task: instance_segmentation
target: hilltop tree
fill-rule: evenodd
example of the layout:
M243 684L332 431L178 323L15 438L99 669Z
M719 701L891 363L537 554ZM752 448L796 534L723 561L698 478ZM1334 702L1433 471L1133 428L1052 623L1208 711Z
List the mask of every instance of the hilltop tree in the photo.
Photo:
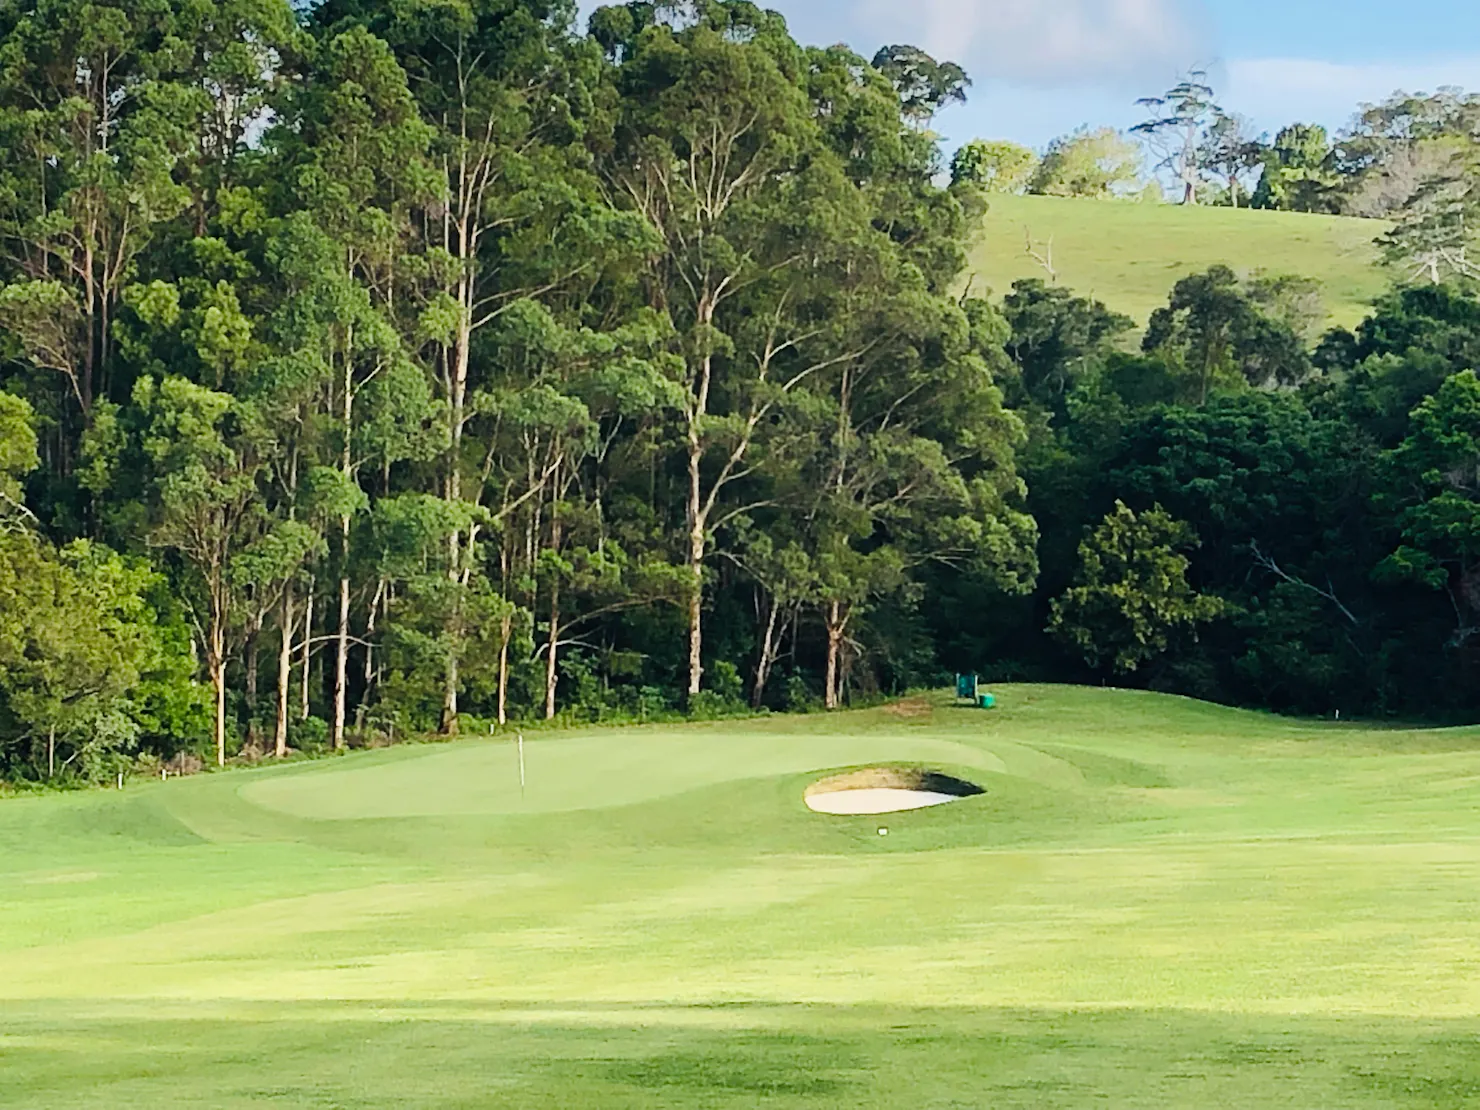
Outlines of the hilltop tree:
M1163 95L1136 100L1137 105L1148 110L1150 118L1132 128L1132 133L1142 135L1158 160L1156 168L1171 170L1180 184L1183 204L1196 205L1203 171L1203 156L1207 130L1222 113L1214 101L1214 90L1207 82L1207 72L1194 69Z
M1430 96L1399 93L1378 104L1366 106L1350 131L1340 137L1335 148L1335 167L1340 174L1339 199L1343 213L1370 218L1403 218L1435 183L1463 176L1465 163L1475 164L1480 140L1480 95L1445 88Z
M1326 128L1312 124L1294 124L1281 130L1265 152L1262 175L1252 202L1254 208L1306 212L1325 212L1333 210L1335 203L1333 190L1340 180L1334 165L1334 153Z
M1240 207L1240 194L1249 192L1246 181L1264 165L1265 146L1262 140L1254 136L1248 121L1239 115L1227 113L1215 107L1204 133L1198 160L1201 170L1223 184L1230 207Z
M1010 194L1023 191L1038 167L1039 157L1030 149L1011 142L976 139L963 145L951 159L951 179L954 184L970 183L982 186L989 192Z
M1138 145L1112 128L1102 128L1097 130L1082 129L1054 140L1031 178L1028 189L1031 193L1055 196L1106 198L1126 195L1142 187L1142 153Z

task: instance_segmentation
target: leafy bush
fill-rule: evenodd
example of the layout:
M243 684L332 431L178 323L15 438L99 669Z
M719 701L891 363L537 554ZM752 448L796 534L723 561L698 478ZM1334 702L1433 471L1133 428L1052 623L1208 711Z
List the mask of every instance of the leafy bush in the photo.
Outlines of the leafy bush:
M328 723L317 717L311 716L305 719L291 720L289 726L289 742L291 747L306 754L318 754L328 750L330 741Z

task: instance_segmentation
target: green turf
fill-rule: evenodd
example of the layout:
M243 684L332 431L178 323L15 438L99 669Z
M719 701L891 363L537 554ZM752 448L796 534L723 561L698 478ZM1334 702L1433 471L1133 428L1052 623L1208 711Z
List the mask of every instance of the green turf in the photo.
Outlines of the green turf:
M143 1106L720 1108L1213 1107L1465 1107L1480 1101L1480 819L1480 730L1414 732L1292 722L1146 694L1021 686L1000 688L1001 710L954 709L947 698L840 716L553 734L528 741L529 789L521 799L513 744L487 740L356 754L340 760L0 803L0 1105L38 1108ZM813 816L801 796L817 773L879 762L917 762L982 783L986 796L886 819Z
M1029 196L993 196L982 234L970 257L977 283L1001 295L1019 278L1048 278L1045 270L1026 253L1029 232L1041 251L1051 236L1058 282L1083 295L1093 295L1144 326L1153 310L1164 305L1173 284L1183 276L1222 262L1246 277L1256 271L1312 277L1322 281L1332 324L1352 327L1389 283L1389 277L1378 265L1374 241L1388 226L1381 221L1292 213Z

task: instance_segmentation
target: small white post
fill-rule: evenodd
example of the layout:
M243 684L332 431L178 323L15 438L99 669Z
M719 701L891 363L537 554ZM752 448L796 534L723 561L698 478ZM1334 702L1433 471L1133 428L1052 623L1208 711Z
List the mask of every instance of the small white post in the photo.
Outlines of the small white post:
M525 788L526 778L525 769L524 738L521 730L518 735L519 768L521 795L521 801L525 796Z

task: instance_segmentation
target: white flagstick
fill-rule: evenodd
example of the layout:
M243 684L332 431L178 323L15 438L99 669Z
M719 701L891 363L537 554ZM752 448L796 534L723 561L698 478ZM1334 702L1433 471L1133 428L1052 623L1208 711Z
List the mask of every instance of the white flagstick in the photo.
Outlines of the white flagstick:
M521 799L525 798L525 771L524 738L521 730L518 735L519 766L521 794Z

